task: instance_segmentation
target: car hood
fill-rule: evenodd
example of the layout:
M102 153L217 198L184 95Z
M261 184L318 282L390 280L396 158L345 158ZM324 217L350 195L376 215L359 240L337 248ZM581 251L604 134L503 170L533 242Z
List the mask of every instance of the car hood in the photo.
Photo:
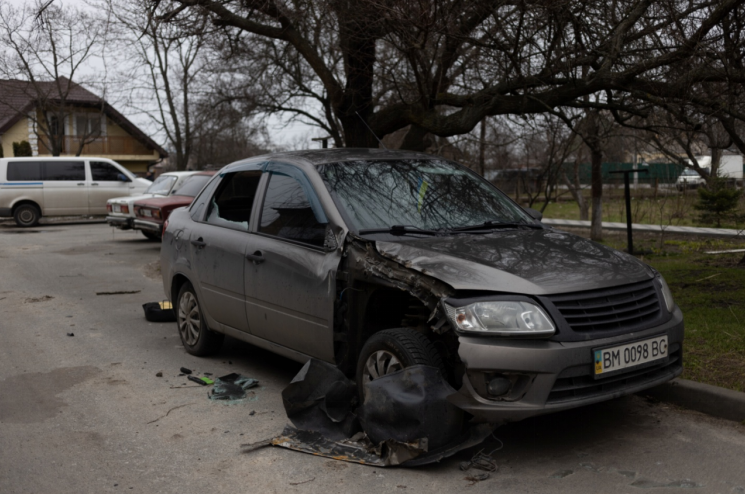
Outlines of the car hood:
M655 275L649 267L632 256L575 235L553 230L510 230L484 234L464 234L446 237L409 238L394 242L380 240L375 244L381 254L409 267L447 283L456 290L496 291L532 295L544 295L611 287L651 279Z

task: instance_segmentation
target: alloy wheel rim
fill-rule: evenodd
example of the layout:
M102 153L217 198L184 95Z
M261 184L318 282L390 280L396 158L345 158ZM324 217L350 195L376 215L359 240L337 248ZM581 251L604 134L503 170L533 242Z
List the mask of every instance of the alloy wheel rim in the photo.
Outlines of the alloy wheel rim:
M195 296L190 292L185 292L181 298L179 303L178 314L178 326L182 339L187 345L192 346L197 343L201 326L201 318L198 304Z
M402 370L404 367L395 355L385 350L379 350L370 355L365 363L363 374L363 381L371 381L383 376Z

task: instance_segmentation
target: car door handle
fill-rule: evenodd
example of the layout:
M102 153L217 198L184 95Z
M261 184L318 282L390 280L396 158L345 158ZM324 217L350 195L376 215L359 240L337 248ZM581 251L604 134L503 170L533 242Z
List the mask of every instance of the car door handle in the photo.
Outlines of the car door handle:
M86 184L84 183L77 183L77 186L83 186Z
M206 242L203 241L201 237L199 239L195 240L191 240L191 244L201 249L207 245Z
M100 184L96 183L91 183L92 186L97 186Z
M262 254L261 251L257 251L253 254L246 254L245 258L252 261L257 265L262 263L266 260L265 259Z

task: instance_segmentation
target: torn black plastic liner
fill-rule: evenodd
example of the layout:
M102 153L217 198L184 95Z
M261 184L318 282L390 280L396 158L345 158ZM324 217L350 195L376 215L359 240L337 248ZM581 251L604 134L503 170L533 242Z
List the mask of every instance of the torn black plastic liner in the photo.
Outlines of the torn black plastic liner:
M340 440L350 437L360 430L359 422L352 412L357 401L357 387L341 371L331 364L311 358L301 369L282 393L283 403L288 417L298 429L320 432L326 437L332 440Z
M288 426L279 437L272 440L273 445L340 460L384 467L394 465L415 466L436 462L461 450L481 443L492 432L492 426L485 424L474 425L464 428L464 414L460 409L448 402L448 396L457 393L444 379L438 369L421 365L409 367L365 384L363 404L353 413L357 387L333 365L310 359L283 392L283 399L288 417L295 427Z

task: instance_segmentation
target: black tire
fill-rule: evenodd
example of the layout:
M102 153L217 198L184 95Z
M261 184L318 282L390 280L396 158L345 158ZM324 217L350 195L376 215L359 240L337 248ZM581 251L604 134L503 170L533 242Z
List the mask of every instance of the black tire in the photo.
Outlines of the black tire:
M414 365L425 365L439 368L443 376L447 376L442 359L433 344L422 334L414 330L403 328L398 328L381 331L372 335L365 344L358 359L356 377L359 392L361 397L365 381L372 380L383 375ZM368 365L368 360L377 361L376 356L379 352L386 353L395 357L401 366L390 365L390 361L381 368L377 368L378 376L373 376Z
M160 242L162 240L160 236L154 233L149 232L144 230L140 230L146 238L151 241L158 241Z
M22 204L15 209L13 217L16 223L19 227L31 227L37 225L41 216L41 212L35 205L29 204Z
M175 307L177 322L177 326L182 343L187 352L196 356L206 356L218 352L224 339L224 334L213 332L208 328L195 291L191 283L187 282L180 288Z

